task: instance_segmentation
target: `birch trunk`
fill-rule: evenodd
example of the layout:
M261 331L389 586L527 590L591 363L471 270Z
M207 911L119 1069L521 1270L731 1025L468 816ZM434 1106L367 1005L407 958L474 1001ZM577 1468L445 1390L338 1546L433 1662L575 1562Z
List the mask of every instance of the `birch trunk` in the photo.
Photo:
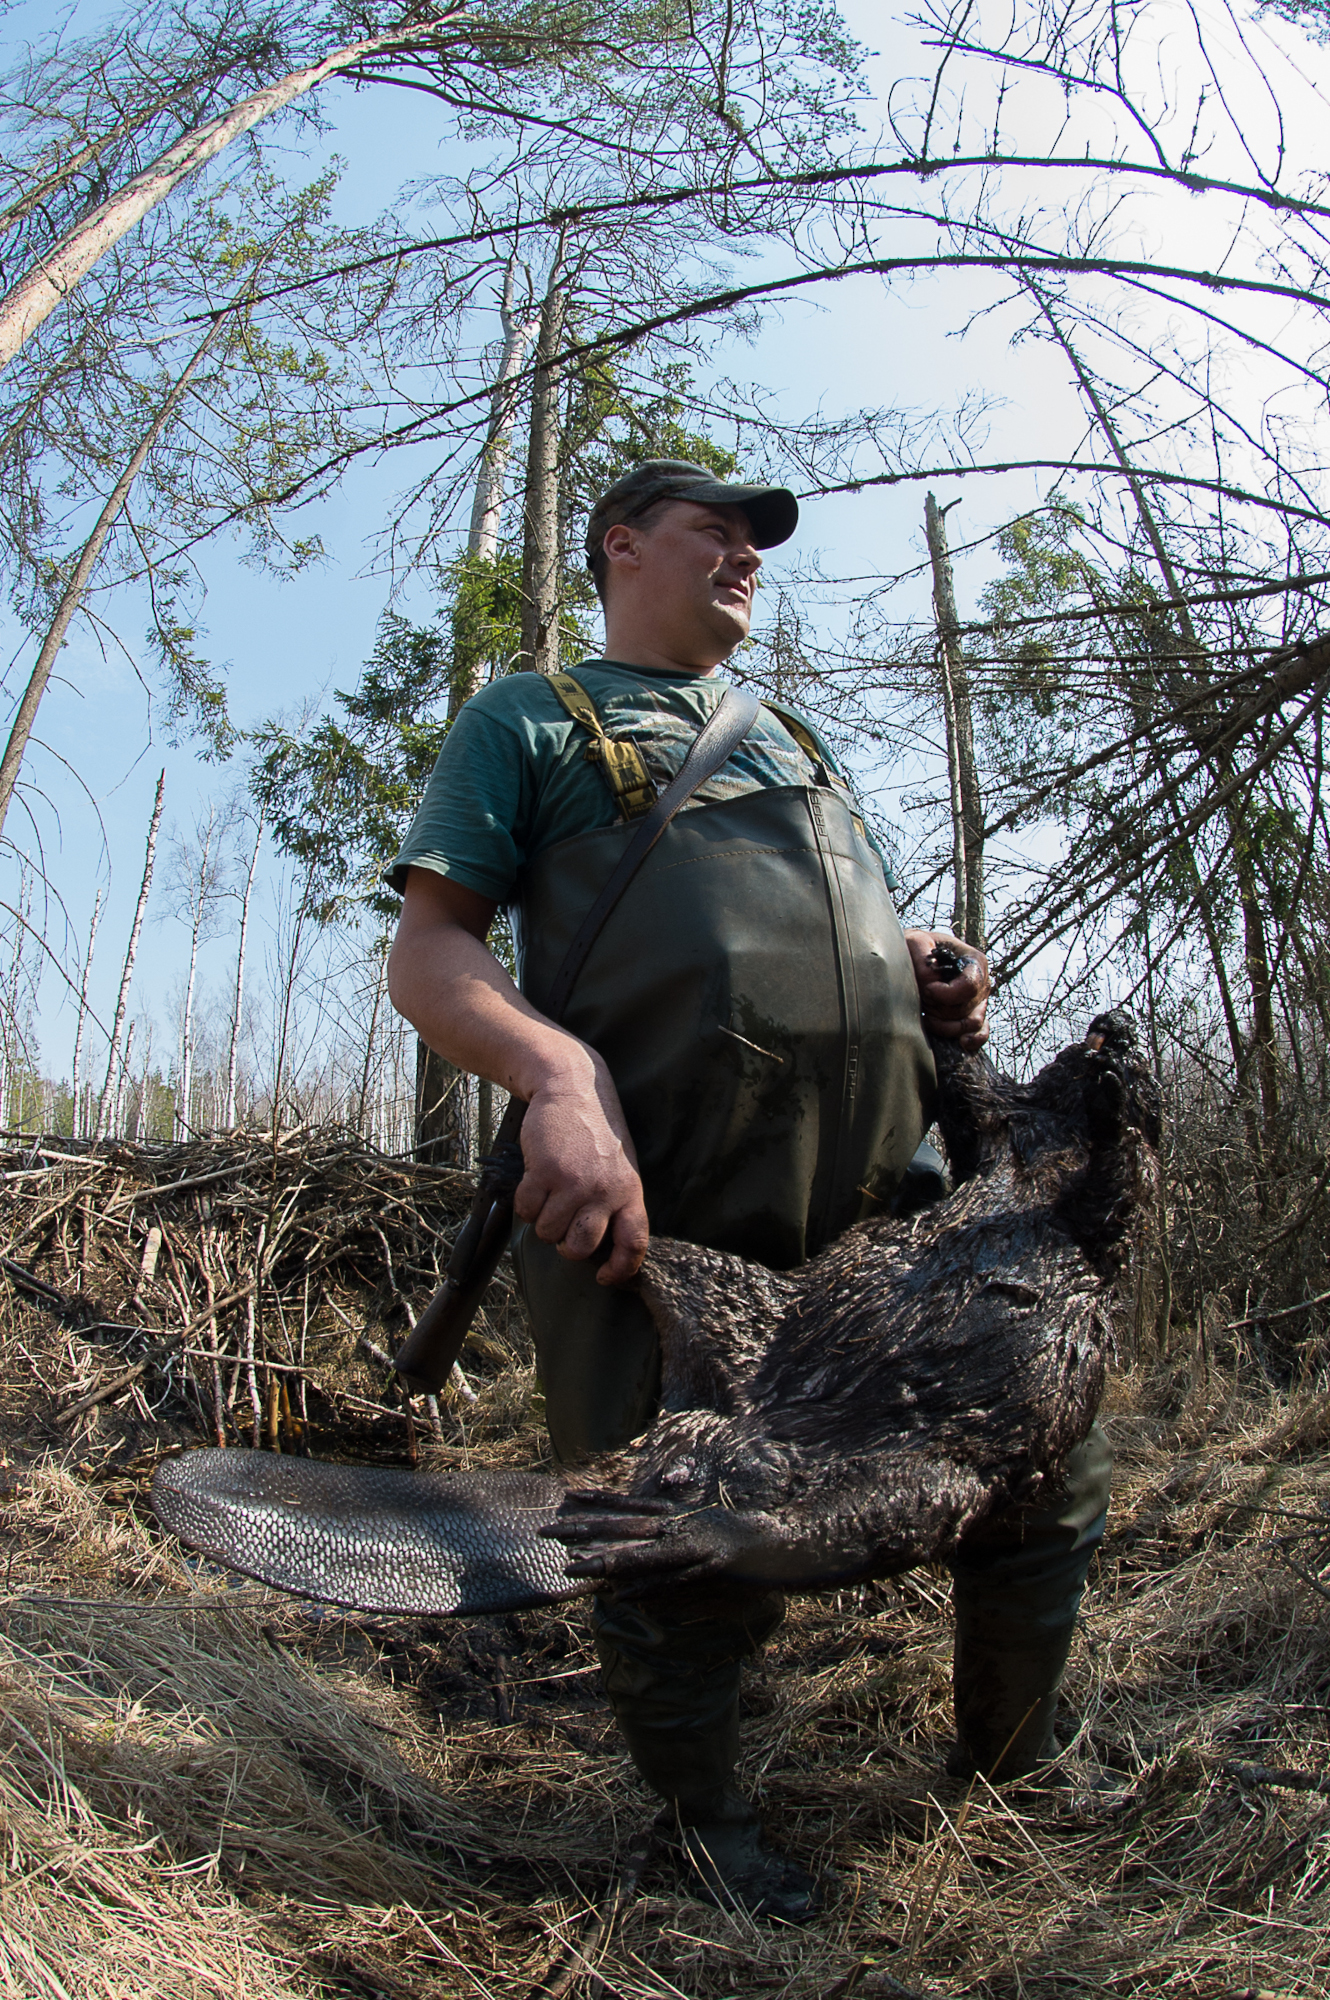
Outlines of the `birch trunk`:
M42 257L0 302L0 369L9 363L35 331L109 249L182 182L267 117L286 107L328 78L372 56L421 44L463 15L458 8L424 25L418 23L348 45L268 86L194 129L83 219Z
M306 923L309 916L310 878L308 872L301 886L299 902L292 916L281 993L282 1000L272 1087L272 1139L275 1146L281 1131L282 1094L285 1087L287 1054L293 1031L293 1015Z
M13 947L0 1021L0 1126L9 1129L11 1088L15 1066L14 1058L18 1045L18 1010L22 976L23 950L30 899L29 877L25 863L20 885L18 921L15 925ZM21 1105L17 1108L21 1116Z
M251 854L242 896L232 1017L229 1035L225 1100L222 1119L224 1129L232 1129L236 1121L236 1094L239 1038L242 1016L249 916L252 892L264 828L264 814L260 811L256 829L255 843Z
M87 1135L82 1128L85 1123L80 1104L81 1062L88 1010L88 988L103 900L103 892L99 889L96 896L90 926L88 944L80 983L76 1035L71 1065L71 1137L76 1139Z
M982 806L975 758L971 698L955 600L954 581L945 526L945 514L930 491L925 502L925 526L933 574L933 593L938 635L951 802L955 896L952 926L956 935L983 950L986 944L984 900L984 836Z
M203 927L208 915L208 906L215 884L212 866L214 843L218 837L215 811L210 808L206 829L203 834L191 911L190 955L182 1014L179 1054L180 1089L175 1122L177 1138L187 1138L194 1128L192 1098L194 1057L193 1014L197 975L197 961Z
M95 567L110 532L153 445L176 408L220 327L218 320L209 331L175 381L104 506L85 545L47 633L17 711L0 767L0 832L3 827L39 707L69 627L82 602Z
M134 1048L135 1037L138 1024L136 1019L130 1021L126 1039L124 1055L115 1084L113 1113L109 1123L110 1136L124 1136L123 1128Z
M96 1143L104 1136L110 1097L118 1070L122 1029L143 921L151 886L157 840L163 808L165 775L164 768L159 777L147 839L143 874L116 1004L106 1077L98 1102L93 1138Z
M553 363L561 344L568 297L562 278L562 245L554 261L542 309L532 390L532 404L523 521L521 669L549 674L558 670L559 620L560 377Z
M506 269L500 315L504 344L490 399L490 417L476 485L467 544L468 556L491 563L497 555L506 468L510 455L516 400L516 380L540 321L519 319L512 310L516 263L511 259Z
M191 1130L190 1103L193 1064L192 1033L192 1016L198 952L200 921L197 914L191 928L191 943L186 988L183 1002L179 1051L179 1086L175 1117L175 1138L186 1139Z
M133 1127L130 1136L134 1143L138 1143L145 1137L146 1127L153 1033L151 1022L149 1022L145 1033L142 1071L137 1098L135 1102Z
M366 1043L365 1055L360 1078L355 1128L360 1138L368 1138L373 1142L373 1132L365 1130L369 1097L370 1078L373 1067L373 1060L387 978L387 951L381 950L378 956L373 1004Z

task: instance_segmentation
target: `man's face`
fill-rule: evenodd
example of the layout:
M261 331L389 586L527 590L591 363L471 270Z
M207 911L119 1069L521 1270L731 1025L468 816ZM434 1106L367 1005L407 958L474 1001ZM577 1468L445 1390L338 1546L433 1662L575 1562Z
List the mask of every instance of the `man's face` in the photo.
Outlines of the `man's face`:
M604 544L610 565L609 597L611 610L648 616L658 635L658 643L681 661L707 670L724 660L749 633L760 560L746 514L739 507L706 505L680 500L667 503L645 524L621 523L607 531Z

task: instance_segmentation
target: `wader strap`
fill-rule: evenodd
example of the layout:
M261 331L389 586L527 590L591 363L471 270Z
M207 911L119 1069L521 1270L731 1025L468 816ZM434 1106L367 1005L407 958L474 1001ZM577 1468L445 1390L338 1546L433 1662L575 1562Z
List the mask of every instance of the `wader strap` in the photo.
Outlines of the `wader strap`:
M559 1021L575 981L609 915L678 810L724 764L756 720L761 704L752 690L729 688L695 741L679 772L649 810L580 926L546 996L543 1010L551 1020Z
M854 795L847 781L829 764L826 754L811 732L792 710L787 709L783 704L768 699L762 704L774 713L813 765L817 781L834 787L849 801L853 801ZM862 822L857 822L862 833Z
M594 704L584 688L569 674L548 675L550 685L569 715L592 736L585 753L588 761L599 764L623 818L627 821L641 818L649 811L656 798L656 788L639 750L631 738L618 739L608 736Z

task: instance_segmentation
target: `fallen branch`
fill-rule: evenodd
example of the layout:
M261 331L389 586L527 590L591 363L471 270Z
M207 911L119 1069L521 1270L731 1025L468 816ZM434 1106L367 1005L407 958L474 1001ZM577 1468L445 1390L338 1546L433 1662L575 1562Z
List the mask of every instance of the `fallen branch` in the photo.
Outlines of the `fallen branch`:
M56 1424L63 1428L78 1415L104 1401L130 1385L162 1360L178 1342L183 1346L190 1336L206 1325L215 1311L252 1295L259 1282L257 1275L249 1283L227 1295L189 1321L178 1333L174 1333L121 1375L82 1397L56 1415ZM120 1331L137 1334L141 1329L116 1327ZM103 1326L116 1323L101 1322Z
M1222 1766L1245 1787L1265 1787L1330 1794L1330 1776L1321 1776L1288 1768L1267 1766L1230 1760Z
M1230 1330L1259 1325L1267 1325L1302 1313L1330 1301L1330 1289L1298 1304L1271 1312L1261 1312L1230 1322Z
M69 1311L68 1303L58 1290L10 1258L0 1255L0 1265L16 1285L25 1290L53 1309L63 1311Z
M622 1869L599 1911L595 1913L579 1940L566 1942L540 1984L533 1990L530 2000L562 2000L576 1980L585 1973L593 1990L612 1990L596 1973L593 1952L602 1957L610 1942L614 1926L624 1906L637 1892L644 1872L657 1851L658 1840L649 1827L639 1835L628 1849Z
M98 1405L134 1383L167 1355L180 1337L173 1334L169 1340L160 1344L124 1373L78 1399L56 1414L56 1426L63 1428L84 1412Z

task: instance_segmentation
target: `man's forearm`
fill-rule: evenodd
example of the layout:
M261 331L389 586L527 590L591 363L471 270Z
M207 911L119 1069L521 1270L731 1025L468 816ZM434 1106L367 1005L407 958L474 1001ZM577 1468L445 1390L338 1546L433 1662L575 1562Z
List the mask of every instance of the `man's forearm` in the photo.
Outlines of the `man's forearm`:
M389 996L430 1047L458 1067L489 1078L528 1104L521 1133L526 1172L515 1194L515 1212L542 1237L576 1260L590 1255L610 1235L610 1255L599 1274L601 1282L620 1282L634 1275L646 1250L648 1226L633 1146L609 1070L600 1055L530 1005L484 942L495 907L474 893L426 871L412 868L388 971Z
M393 948L388 973L389 994L395 1008L408 1019L429 1047L459 1068L484 1077L528 1102L539 1089L568 1076L590 1080L595 1061L579 1039L549 1021L524 998L507 972L482 941L457 925L413 935L404 931Z

